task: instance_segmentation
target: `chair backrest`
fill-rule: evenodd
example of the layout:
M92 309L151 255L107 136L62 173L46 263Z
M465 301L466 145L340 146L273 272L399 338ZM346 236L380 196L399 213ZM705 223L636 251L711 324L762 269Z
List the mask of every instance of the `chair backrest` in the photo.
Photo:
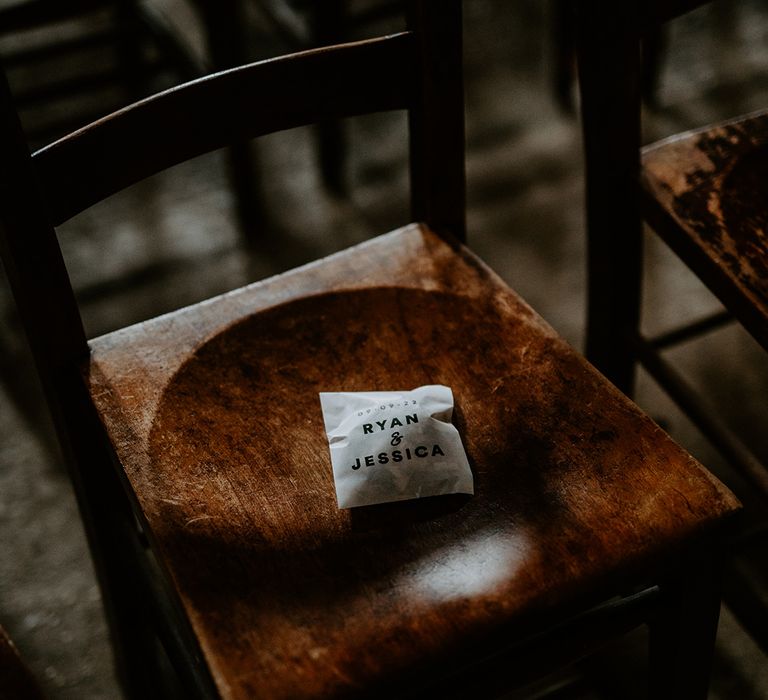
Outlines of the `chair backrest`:
M323 120L393 109L409 110L412 216L437 231L464 238L464 146L460 0L414 0L409 3L409 31L365 41L313 50L239 67L182 85L134 104L73 133L30 155L5 79L0 86L0 250L43 381L87 356L88 348L79 313L53 228L104 198L159 171L232 142Z

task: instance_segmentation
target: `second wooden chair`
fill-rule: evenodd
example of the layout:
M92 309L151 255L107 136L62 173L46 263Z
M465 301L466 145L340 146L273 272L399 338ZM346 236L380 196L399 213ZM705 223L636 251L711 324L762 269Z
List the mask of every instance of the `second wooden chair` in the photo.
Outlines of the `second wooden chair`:
M581 105L585 132L589 266L588 358L627 394L632 395L637 364L645 367L734 468L734 483L745 482L744 497L754 501L749 532L744 531L739 544L758 553L765 552L768 505L768 471L696 392L662 354L666 349L736 319L768 350L768 250L765 201L765 149L768 142L768 114L763 112L679 135L640 149L640 109L641 40L665 21L704 2L691 0L669 3L642 1L609 7L587 0L579 3ZM646 221L725 306L728 312L693 321L652 339L641 334L642 226ZM727 581L727 601L756 639L768 650L768 608L764 596L765 577L745 572L766 567L763 554L761 564L736 571Z

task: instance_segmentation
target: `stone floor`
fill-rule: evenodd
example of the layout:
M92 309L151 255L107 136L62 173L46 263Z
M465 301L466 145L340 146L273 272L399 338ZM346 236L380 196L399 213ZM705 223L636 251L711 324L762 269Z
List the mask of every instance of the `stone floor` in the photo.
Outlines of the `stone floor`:
M318 180L312 132L305 128L268 137L258 144L263 181L259 192L270 219L263 252L246 253L238 232L222 154L203 157L128 190L60 228L75 287L81 289L87 330L95 335L251 281L340 248L407 220L404 120L400 115L353 120L349 124L351 197L340 200L327 194ZM547 4L529 0L466 0L466 42L469 226L471 245L570 342L580 348L584 324L584 237L580 140L576 118L559 110L551 94L552 55ZM9 631L51 698L118 698L97 589L72 493L44 420L35 385L20 357L5 352L0 397L0 622ZM673 23L658 94L658 106L645 115L649 139L763 106L768 95L768 8L758 1L735 3L722 1ZM760 438L768 416L768 365L756 344L735 326L674 350L670 355L733 425L743 428L751 448L768 460L768 445ZM648 328L659 330L719 307L716 302L664 247L649 236L645 307ZM768 699L768 662L728 610L723 610L711 698ZM636 635L575 673L579 681L558 697L631 698L638 696L637 673L642 672L642 638ZM727 476L722 460L647 378L642 376L637 401L705 464ZM161 10L199 47L201 37L179 0L163 0ZM261 15L253 10L254 56L278 49ZM12 319L2 325L2 342L19 347Z

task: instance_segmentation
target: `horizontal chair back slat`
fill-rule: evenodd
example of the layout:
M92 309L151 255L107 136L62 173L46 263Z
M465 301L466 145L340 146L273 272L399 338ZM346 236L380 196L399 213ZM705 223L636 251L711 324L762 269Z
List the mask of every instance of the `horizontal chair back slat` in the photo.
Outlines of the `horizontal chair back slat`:
M250 138L327 119L410 107L414 92L414 41L410 31L385 37L298 53L232 69L216 76L208 76L143 100L81 129L33 154L34 171L46 198L48 221L56 226L104 198L147 177L186 160L224 146L240 138Z

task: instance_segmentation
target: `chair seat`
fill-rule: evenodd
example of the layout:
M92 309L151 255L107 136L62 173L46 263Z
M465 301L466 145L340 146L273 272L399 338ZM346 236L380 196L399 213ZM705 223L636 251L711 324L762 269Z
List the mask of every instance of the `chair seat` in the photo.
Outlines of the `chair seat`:
M768 112L760 112L704 130L690 132L652 145L644 150L642 179L650 223L672 249L678 253L764 347L768 348Z
M312 264L203 303L94 340L84 376L162 558L177 585L184 606L223 698L331 698L368 688L469 646L493 632L512 639L530 620L573 603L588 589L610 595L642 565L658 563L737 508L734 497L571 349L489 269L464 247L447 243L422 226L412 225ZM452 387L456 402L455 418L474 472L476 496L437 498L349 510L338 510L318 392L407 389L438 382Z

